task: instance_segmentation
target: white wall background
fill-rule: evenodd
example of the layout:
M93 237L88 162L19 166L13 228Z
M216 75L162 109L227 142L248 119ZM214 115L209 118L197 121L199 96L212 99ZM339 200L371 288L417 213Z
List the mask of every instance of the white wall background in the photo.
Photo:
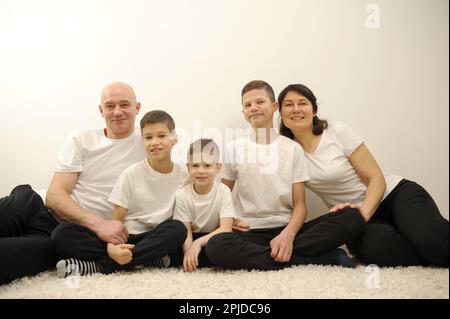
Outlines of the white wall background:
M143 106L141 114L154 108L165 109L174 116L178 127L192 131L194 119L200 122L203 128L214 127L219 128L247 126L240 113L240 91L243 85L252 79L263 79L272 84L277 93L289 83L304 83L314 91L319 101L319 115L330 120L344 120L360 133L384 170L417 181L429 190L444 215L448 218L449 194L449 90L449 7L448 0L169 0L93 0L0 0L0 145L1 149L0 182L0 196L6 195L16 184L29 183L36 189L46 188L51 178L57 155L68 134L76 128L103 126L97 107L101 88L113 80L125 81L133 85ZM371 12L365 12L370 3L379 7L379 28L367 28L366 21ZM325 208L309 193L309 209L313 216Z

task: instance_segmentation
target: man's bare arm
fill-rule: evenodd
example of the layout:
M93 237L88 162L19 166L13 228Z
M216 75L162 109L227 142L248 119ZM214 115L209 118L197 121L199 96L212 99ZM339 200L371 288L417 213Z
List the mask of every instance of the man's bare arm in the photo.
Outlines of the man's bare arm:
M78 177L78 173L64 172L56 172L53 177L48 189L45 202L47 207L51 209L56 215L65 220L85 226L95 232L99 238L107 242L118 244L125 243L127 240L128 235L124 226L120 221L106 220L99 216L82 208L81 206L72 199L70 195L72 192Z

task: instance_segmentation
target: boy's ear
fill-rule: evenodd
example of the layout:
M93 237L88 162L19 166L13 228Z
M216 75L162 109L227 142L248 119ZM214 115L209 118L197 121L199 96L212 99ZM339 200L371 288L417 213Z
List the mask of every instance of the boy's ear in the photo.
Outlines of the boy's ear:
M274 102L273 104L274 112L278 110L279 106L278 102Z
M216 163L216 167L219 171L221 169L222 165L221 163Z
M172 135L172 139L173 145L177 144L178 142L178 137L176 133L173 133Z

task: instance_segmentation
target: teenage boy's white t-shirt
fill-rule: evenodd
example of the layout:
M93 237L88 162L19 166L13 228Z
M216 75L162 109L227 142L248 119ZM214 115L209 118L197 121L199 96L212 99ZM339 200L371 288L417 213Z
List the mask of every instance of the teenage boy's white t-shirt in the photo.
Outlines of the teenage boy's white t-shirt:
M140 128L136 127L132 135L123 139L112 139L105 136L103 129L84 129L77 131L69 137L61 152L57 162L55 172L75 172L79 173L74 187L71 196L80 206L90 212L109 219L115 206L107 200L112 189L120 174L129 166L147 157L142 142Z
M109 201L128 210L125 219L124 223L127 229L130 234L136 234L152 230L161 223L173 217L173 212L175 201L175 192L182 186L186 184L188 174L185 165L173 164L173 170L167 174L163 174L156 171L150 166L147 159L145 159L127 168L120 176L109 197Z
M249 136L234 141L228 144L225 151L225 157L221 173L222 178L236 182L233 190L236 196L234 204L237 216L241 219L249 223L252 229L263 228L273 228L287 225L290 219L293 207L292 198L292 184L309 180L309 174L303 150L299 144L283 136L279 136L270 144L256 144Z
M363 203L367 187L350 162L348 158L360 145L364 143L363 139L344 123L341 122L329 123L328 128L323 131L320 141L316 149L313 153L305 153L309 168L310 175L310 179L305 186L319 196L329 208L339 203L349 202L361 205ZM383 198L383 200L402 179L400 176L385 174L386 188Z
M174 214L173 218L187 223L191 223L191 228L193 233L209 233L220 227L220 218L230 217L232 218L236 217L232 202L231 190L225 185L215 180L213 186L209 193L205 194L199 194L195 191L192 183L188 184L177 192Z

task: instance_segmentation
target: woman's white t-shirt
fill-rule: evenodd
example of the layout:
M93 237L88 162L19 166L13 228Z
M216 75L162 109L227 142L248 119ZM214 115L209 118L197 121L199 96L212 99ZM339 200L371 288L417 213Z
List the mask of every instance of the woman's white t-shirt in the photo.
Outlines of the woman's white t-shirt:
M313 153L305 153L309 168L310 179L306 182L305 186L319 196L329 208L339 203L349 202L361 205L363 203L367 188L363 181L351 164L348 158L360 145L364 143L363 139L344 123L340 122L329 123L328 128L323 131L320 141L316 149ZM383 198L383 200L402 179L402 176L389 175L385 174L386 188Z

